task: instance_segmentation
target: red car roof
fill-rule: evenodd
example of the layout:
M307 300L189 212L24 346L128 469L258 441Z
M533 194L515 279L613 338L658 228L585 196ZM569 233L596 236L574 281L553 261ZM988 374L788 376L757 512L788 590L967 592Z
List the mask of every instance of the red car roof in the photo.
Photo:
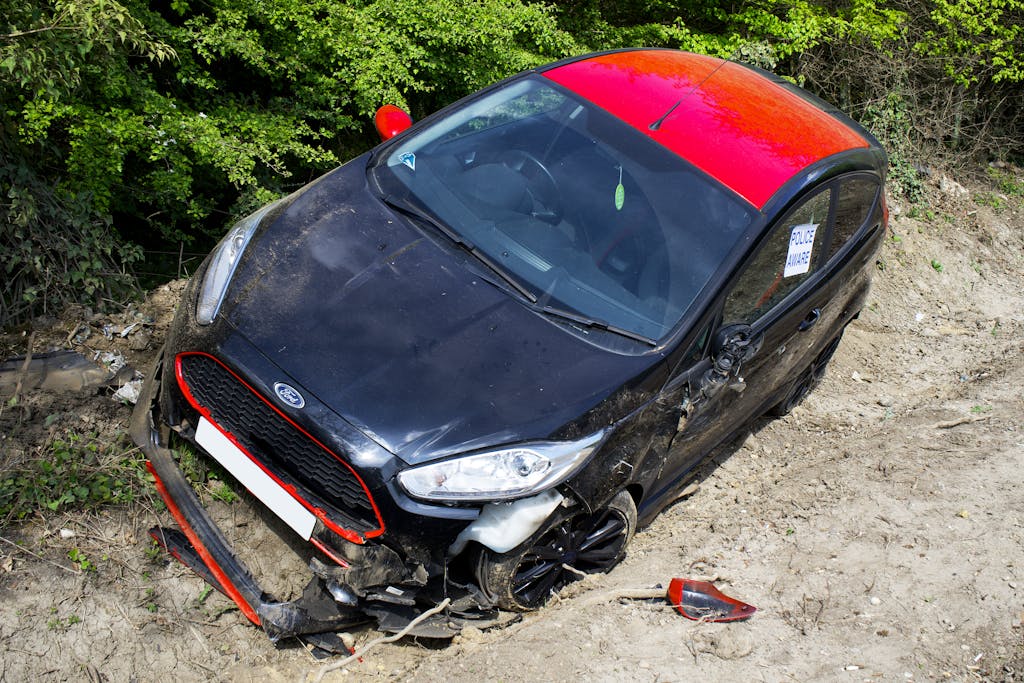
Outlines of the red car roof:
M867 139L798 95L746 67L712 57L667 50L639 50L610 53L566 64L544 72L545 76L603 108L686 159L759 208L791 177L814 162L844 150L870 147ZM652 131L650 126L663 117L662 124Z

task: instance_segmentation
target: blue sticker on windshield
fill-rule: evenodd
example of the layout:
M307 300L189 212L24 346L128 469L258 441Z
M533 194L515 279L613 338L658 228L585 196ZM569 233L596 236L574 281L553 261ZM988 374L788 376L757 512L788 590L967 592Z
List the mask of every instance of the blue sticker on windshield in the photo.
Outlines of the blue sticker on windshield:
M412 170L415 171L415 154L411 153L405 153L400 156L400 161L407 166Z

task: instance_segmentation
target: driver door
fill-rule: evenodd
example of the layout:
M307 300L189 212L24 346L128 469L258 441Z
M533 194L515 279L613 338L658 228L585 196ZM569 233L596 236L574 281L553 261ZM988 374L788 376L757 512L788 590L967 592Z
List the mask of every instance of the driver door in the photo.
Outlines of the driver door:
M667 412L666 423L674 423L675 433L669 437L660 481L670 488L707 453L769 407L774 397L811 361L838 312L831 309L828 290L816 286L815 271L823 260L822 245L827 234L833 191L827 187L809 196L777 223L729 283L717 325L704 356L698 361L685 362L663 389L657 402Z

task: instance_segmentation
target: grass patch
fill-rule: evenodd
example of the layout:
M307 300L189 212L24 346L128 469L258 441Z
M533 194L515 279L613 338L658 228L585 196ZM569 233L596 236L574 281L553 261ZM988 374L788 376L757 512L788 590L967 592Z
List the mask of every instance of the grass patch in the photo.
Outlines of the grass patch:
M1005 199L998 194L993 192L974 193L973 199L976 204L983 206L987 206L998 212L1004 210L1007 206Z
M238 500L238 495L228 482L232 480L230 476L219 463L197 452L192 444L179 437L172 436L173 441L172 446L178 457L178 463L181 470L198 495L208 494L214 499L227 504L232 504Z
M1024 180L1019 179L1015 174L1009 171L989 166L988 171L988 175L996 184L1000 192L1006 195L1011 196L1024 197Z
M75 566L82 571L96 571L96 566L86 555L83 551L76 547L71 549L68 553L68 557Z
M82 622L82 619L78 616L73 614L66 618L54 617L47 622L48 630L62 632L67 631L72 626Z
M38 448L32 457L0 473L0 524L23 519L33 514L75 510L92 510L108 505L120 505L136 501L150 485L150 476L146 470L144 457L123 433L101 437L95 433L78 433L70 430Z

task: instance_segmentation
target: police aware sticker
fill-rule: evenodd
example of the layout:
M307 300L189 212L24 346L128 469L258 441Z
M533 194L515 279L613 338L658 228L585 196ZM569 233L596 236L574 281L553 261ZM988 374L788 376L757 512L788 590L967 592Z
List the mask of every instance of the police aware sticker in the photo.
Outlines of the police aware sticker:
M783 277L788 277L808 272L810 266L812 251L816 230L820 224L808 223L794 226L791 231L789 246Z

